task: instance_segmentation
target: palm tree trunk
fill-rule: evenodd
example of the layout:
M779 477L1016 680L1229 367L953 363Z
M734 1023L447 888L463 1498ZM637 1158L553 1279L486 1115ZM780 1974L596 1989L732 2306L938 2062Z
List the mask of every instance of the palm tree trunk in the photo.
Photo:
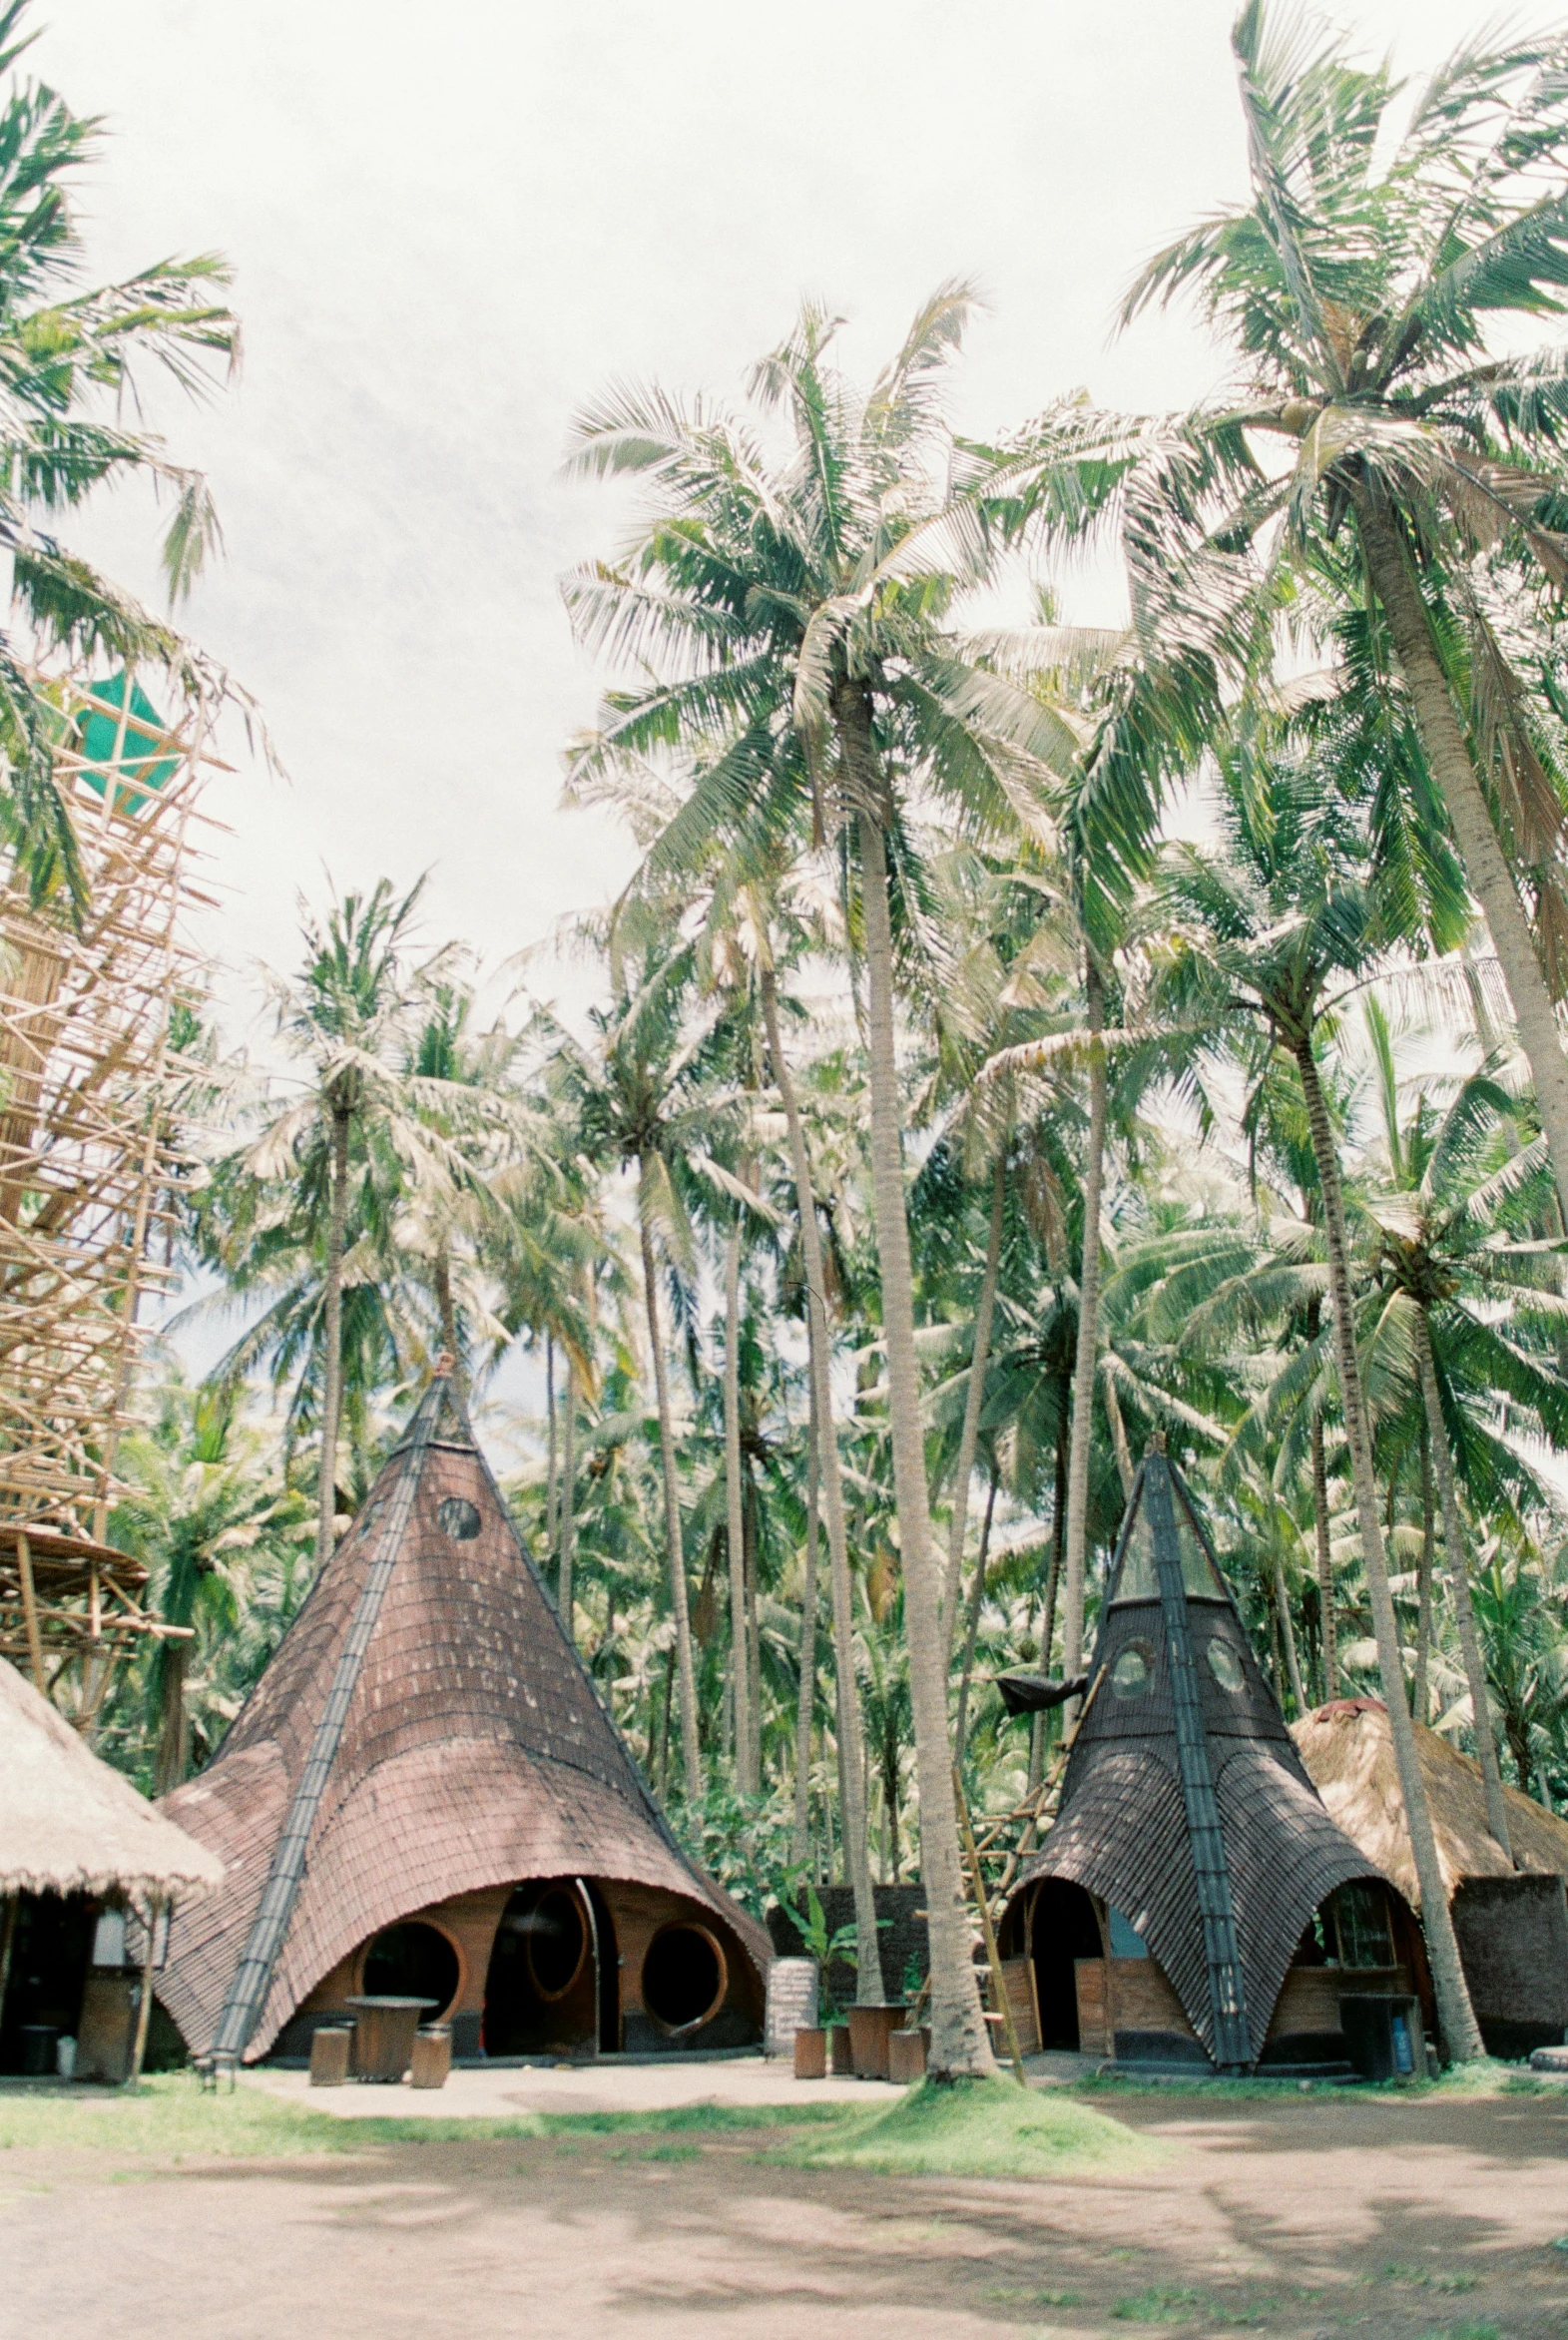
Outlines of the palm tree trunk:
M840 1831L846 1876L854 1897L858 1989L864 1997L868 1984L878 2002L884 1996L864 1800L860 1790L863 1734L853 1652L853 1597L829 1377L830 1348L819 1231L809 1165L795 1092L781 1039L774 969L765 966L760 983L773 1072L785 1114L807 1291L808 1362L819 1480L828 1547L836 1695L836 1722L841 1761Z
M1060 1595L1065 1541L1068 1431L1067 1416L1068 1393L1061 1393L1058 1430L1055 1443L1054 1497L1051 1549L1045 1592L1040 1643L1040 1663L1043 1673L1051 1674L1057 1609Z
M333 1107L331 1134L331 1185L323 1310L325 1347L315 1562L318 1569L332 1551L335 1532L335 1481L342 1385L341 1297L342 1267L346 1227L350 1115L345 1109Z
M1371 583L1383 608L1431 774L1442 796L1470 886L1482 909L1509 994L1520 1042L1532 1072L1537 1104L1560 1199L1568 1211L1568 1071L1553 1004L1508 862L1496 832L1432 638L1428 615L1403 544L1385 502L1365 491L1356 500L1360 536Z
M156 1758L154 1797L164 1796L183 1783L188 1768L185 1688L189 1645L186 1641L169 1641L160 1651L162 1684L162 1714Z
M956 1635L961 1589L961 1575L971 1480L973 1474L984 1395L1005 1213L1006 1188L1005 1157L999 1152L993 1170L992 1201L986 1258L975 1314L968 1384L956 1465L949 1532L944 1614L949 1651Z
M1311 1442L1317 1579L1319 1598L1323 1691L1325 1702L1338 1697L1336 1631L1322 1419L1320 1413L1313 1415Z
M954 1726L954 1748L958 1760L962 1765L966 1738L967 1708L988 1564L988 1555L995 1501L999 1482L999 1471L993 1463L989 1481L978 1554L970 1594L960 1681Z
M1070 1677L1082 1671L1087 1515L1097 1357L1101 1187L1107 1113L1107 1090L1104 1048L1100 1038L1104 1017L1103 983L1094 956L1085 945L1086 1019L1090 1036L1090 1113L1084 1186L1084 1222L1067 1506L1064 1605L1064 1673ZM1069 1728L1078 1706L1073 1700L1065 1718Z
M1397 1624L1387 1573L1355 1348L1344 1205L1334 1138L1308 1034L1295 1045L1322 1198L1329 1271L1333 1337L1345 1431L1351 1462L1362 1555L1392 1743L1421 1900L1421 1912L1444 2046L1450 2058L1464 2062L1484 2054L1458 1951L1405 1692Z
M546 1519L546 1550L559 1561L557 1514L557 1427L554 1370L555 1353L553 1335L546 1335L547 1461Z
M900 1102L894 1035L893 956L884 839L862 787L858 822L867 993L870 1152L886 1361L895 1497L899 1525L920 1815L921 1865L929 1928L932 2036L931 2069L938 2078L991 2075L996 2069L981 2012L964 1886L947 1711L948 1645L941 1612L942 1588L931 1538L919 1370L914 1338L912 1274L903 1175ZM871 760L869 739L856 737L861 769Z
M569 1639L575 1644L574 1568L575 1550L575 1419L577 1407L577 1373L575 1363L569 1353L562 1433L561 1474L559 1492L559 1537L558 1608L561 1621Z
M1100 1383L1102 1397L1112 1434L1114 1452L1125 1504L1131 1499L1135 1474L1135 1469L1114 1380L1106 1359L1102 1359L1100 1365Z
M1284 1646L1287 1670L1299 1718L1307 1712L1307 1704L1290 1607L1288 1586L1282 1561L1276 1558L1274 1572L1276 1603Z
M1443 1521L1448 1576L1471 1701L1474 1734L1485 1790L1489 1831L1511 1861L1513 1855L1484 1663L1469 1592L1467 1556L1451 1457L1442 1416L1427 1314L1417 1311L1417 1351L1431 1456Z
M457 1316L451 1268L451 1258L449 1244L443 1238L438 1242L434 1266L434 1281L443 1348L452 1360L452 1372L460 1396L466 1401L467 1392L461 1361Z
M651 1229L644 1204L646 1191L645 1167L640 1163L639 1219L646 1310L655 1380L665 1500L667 1550L676 1641L672 1652L678 1675L684 1782L688 1802L696 1806L703 1794L695 1671L680 1507L678 1474L666 1358L660 1321L656 1266ZM667 1694L666 1743L669 1728Z
M1432 1582L1435 1536L1435 1504L1429 1424L1423 1417L1420 1441L1422 1523L1422 1543L1417 1578L1417 1613L1416 1646L1413 1685L1413 1702L1416 1719L1425 1726L1431 1723L1429 1663L1433 1629L1432 1602Z
M814 1707L817 1625L818 1493L818 1434L814 1389L811 1393L807 1439L806 1540L803 1564L797 1694L794 1824L792 1854L796 1865L804 1869L810 1858L809 1799L812 1725Z
M727 1532L731 1613L731 1630L737 1786L743 1796L755 1796L760 1788L753 1771L750 1676L750 1639L747 1616L740 1408L740 1270L742 1231L739 1215L727 1241L725 1278L726 1348L723 1386Z
M750 1770L760 1789L763 1781L761 1719L761 1662L759 1600L759 1536L761 1504L755 1478L749 1471L743 1481L744 1507L743 1530L744 1593L750 1685L752 1689L749 1718L751 1737Z

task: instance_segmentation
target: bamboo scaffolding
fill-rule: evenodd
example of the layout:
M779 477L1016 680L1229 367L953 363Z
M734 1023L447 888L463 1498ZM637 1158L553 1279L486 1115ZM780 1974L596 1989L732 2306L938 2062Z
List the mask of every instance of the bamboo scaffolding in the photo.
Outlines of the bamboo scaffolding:
M203 710L170 728L133 706L132 677L94 688L71 678L39 678L61 712L53 773L76 835L87 899L76 911L65 888L36 903L10 858L0 854L0 1653L22 1655L37 1680L48 1656L55 1682L80 1663L79 1705L97 1708L111 1660L170 1630L143 1609L144 1570L105 1543L109 1511L123 1490L115 1468L119 1440L132 1428L142 1302L175 1280L154 1249L176 1216L170 1200L186 1171L171 1122L185 1070L170 1047L176 1005L199 990L200 963L183 930L188 912L210 899L192 884L201 790L213 765ZM88 716L113 721L113 754L88 757Z

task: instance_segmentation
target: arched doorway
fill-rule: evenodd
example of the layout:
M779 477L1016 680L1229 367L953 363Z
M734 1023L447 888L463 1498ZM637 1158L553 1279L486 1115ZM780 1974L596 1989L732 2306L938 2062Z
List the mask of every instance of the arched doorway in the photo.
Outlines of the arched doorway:
M597 1914L575 1879L527 1883L514 1890L497 1926L486 1981L483 2039L486 2055L502 2056L596 2046L601 2031L595 1934Z
M460 1968L457 1952L448 1937L437 1928L421 1921L406 1921L384 1930L372 1940L365 1953L361 1989L366 1994L417 1997L433 2003L423 2021L442 2021L458 1995Z
M1103 1959L1104 1952L1099 1923L1089 1894L1081 1886L1047 1877L1038 1888L1032 1910L1030 1951L1035 1967L1042 2048L1078 2051L1080 2043L1075 1965L1078 1960Z

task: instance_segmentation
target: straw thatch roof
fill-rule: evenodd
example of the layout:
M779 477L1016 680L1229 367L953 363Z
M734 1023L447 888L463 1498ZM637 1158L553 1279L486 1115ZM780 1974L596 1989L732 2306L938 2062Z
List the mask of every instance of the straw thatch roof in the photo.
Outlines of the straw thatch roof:
M1292 1731L1310 1778L1338 1827L1389 1877L1412 1907L1419 1909L1419 1893L1385 1707L1377 1700L1357 1698L1329 1702L1296 1723ZM1488 1831L1481 1767L1436 1732L1416 1724L1415 1733L1442 1873L1450 1898L1464 1879L1510 1875L1510 1862ZM1568 1824L1517 1790L1504 1786L1514 1857L1521 1869L1568 1875Z
M154 1894L177 1904L199 1900L222 1884L223 1863L160 1813L124 1778L96 1756L40 1693L7 1660L0 1661L0 1892L122 1893L143 1907Z

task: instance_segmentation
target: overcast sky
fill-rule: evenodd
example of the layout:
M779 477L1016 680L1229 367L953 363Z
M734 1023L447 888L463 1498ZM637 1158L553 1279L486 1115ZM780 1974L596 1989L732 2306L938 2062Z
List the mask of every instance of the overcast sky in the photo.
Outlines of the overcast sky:
M232 260L247 348L241 382L206 411L159 401L172 452L210 471L229 549L185 621L261 701L290 780L251 767L214 785L229 906L210 934L241 997L249 960L291 961L296 890L432 873L427 932L467 936L491 962L539 939L563 912L602 900L628 865L624 841L599 817L558 811L561 742L593 715L597 676L571 641L556 582L571 562L615 547L626 516L609 491L558 477L569 417L615 376L732 392L811 291L845 314L847 360L868 373L939 279L972 273L992 301L953 383L959 419L974 429L1012 425L1072 385L1127 406L1187 401L1218 378L1214 353L1186 322L1154 320L1111 342L1110 310L1137 264L1204 210L1243 192L1246 162L1227 42L1232 0L998 0L961 9L924 0L38 0L32 68L112 133L83 198L95 268L109 276L172 253L218 248ZM1478 22L1478 0L1363 0L1350 22L1409 70L1427 69ZM131 587L156 593L153 513L124 494L76 528L76 542Z

